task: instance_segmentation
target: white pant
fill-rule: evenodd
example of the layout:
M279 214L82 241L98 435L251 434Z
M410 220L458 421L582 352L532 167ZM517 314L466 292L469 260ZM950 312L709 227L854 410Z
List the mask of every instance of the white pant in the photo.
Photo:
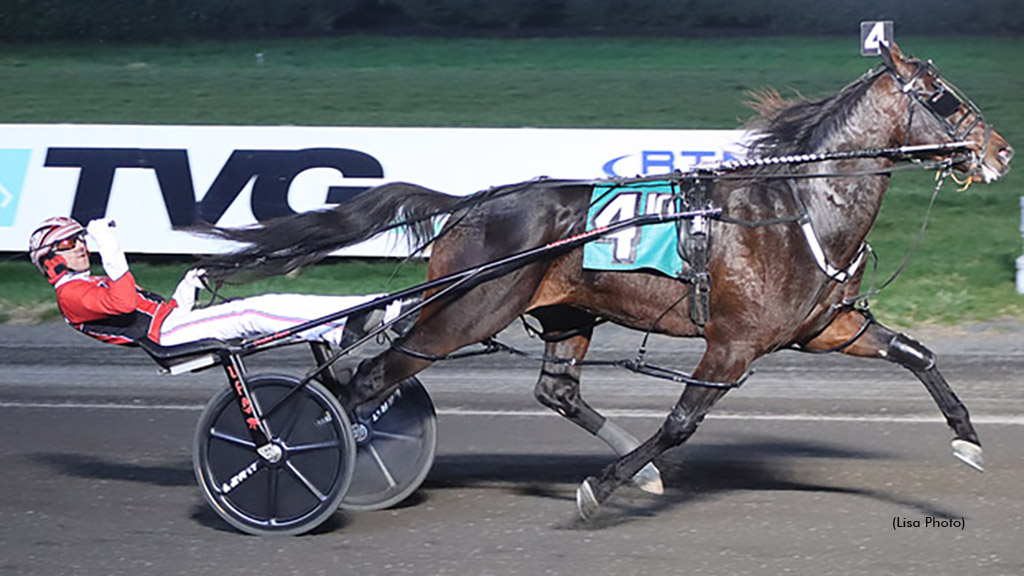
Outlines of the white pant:
M358 305L382 295L336 296L293 294L267 294L259 296L235 300L212 306L193 310L176 309L167 316L160 330L160 344L168 346L190 342L205 338L229 339L250 337L272 333ZM342 318L303 332L297 335L306 340L323 340L338 346L341 340L346 319Z

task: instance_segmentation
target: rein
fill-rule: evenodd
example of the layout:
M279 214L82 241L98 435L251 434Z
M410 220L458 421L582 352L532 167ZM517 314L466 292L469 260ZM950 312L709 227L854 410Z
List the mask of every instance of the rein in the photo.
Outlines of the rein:
M874 260L869 290L855 296L847 298L835 306L841 307L852 306L863 300L866 304L867 299L878 294L896 280L908 264L919 247L928 226L934 204L947 176L951 176L949 170L938 173L935 177L937 181L931 196L921 225L910 248L894 271L878 288L874 288L875 275L877 271L877 257L872 250L868 249Z

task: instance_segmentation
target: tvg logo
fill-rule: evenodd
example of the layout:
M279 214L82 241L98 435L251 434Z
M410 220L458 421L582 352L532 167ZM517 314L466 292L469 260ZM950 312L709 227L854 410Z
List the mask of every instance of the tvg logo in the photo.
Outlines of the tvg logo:
M296 150L234 150L201 200L197 201L187 149L99 148L49 148L45 163L45 167L76 168L81 170L70 217L83 222L105 216L110 197L115 173L118 169L150 169L155 173L169 218L172 226L188 226L200 221L215 224L244 189L252 182L251 207L254 216L259 222L296 213L288 204L288 193L293 180L303 171L314 168L334 168L346 178L384 178L383 165L373 156L356 150L336 148L315 148ZM365 190L367 186L331 186L326 193L326 204L338 204Z
M612 159L604 163L602 169L605 175L611 177L622 177L636 175L645 176L651 174L671 173L677 170L685 170L701 163L716 160L727 161L739 159L736 155L726 150L685 150L681 151L661 150L644 150L637 154L624 155Z
M12 226L22 191L29 161L31 156L31 149L0 149L0 226L7 227Z

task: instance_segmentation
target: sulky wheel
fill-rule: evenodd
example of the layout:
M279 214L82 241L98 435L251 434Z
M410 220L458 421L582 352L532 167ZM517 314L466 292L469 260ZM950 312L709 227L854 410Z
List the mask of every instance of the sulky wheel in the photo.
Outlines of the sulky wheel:
M348 510L380 510L396 505L414 492L427 476L433 463L437 444L435 408L427 392L419 380L414 377L406 380L380 404L378 408L365 417L356 417L353 428L357 446L356 464L352 482L340 508Z
M310 382L281 403L265 420L272 437L270 451L265 446L262 457L250 436L241 412L239 397L233 388L227 388L212 398L200 418L194 438L193 459L197 479L208 502L223 519L241 531L257 535L295 535L314 529L336 511L349 486L355 461L355 447L350 421L335 397L319 383ZM289 376L262 374L246 378L251 395L263 414L298 385L299 380Z

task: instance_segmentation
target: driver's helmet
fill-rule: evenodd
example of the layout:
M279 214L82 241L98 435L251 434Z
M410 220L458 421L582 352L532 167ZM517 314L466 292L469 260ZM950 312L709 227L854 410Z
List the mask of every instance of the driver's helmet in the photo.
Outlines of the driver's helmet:
M86 231L82 225L72 218L61 216L49 218L41 223L31 235L29 242L29 250L30 258L34 264L44 276L48 275L44 262L50 254L56 250L56 245L62 241L80 235L84 235Z

